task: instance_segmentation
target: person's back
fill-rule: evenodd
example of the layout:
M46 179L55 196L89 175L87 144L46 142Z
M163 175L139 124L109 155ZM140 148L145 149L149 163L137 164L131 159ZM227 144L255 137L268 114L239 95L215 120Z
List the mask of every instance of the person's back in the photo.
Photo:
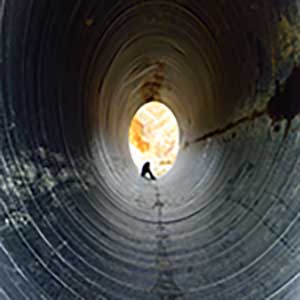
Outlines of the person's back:
M151 171L150 166L150 162L146 162L143 166L142 169L141 176L145 178L145 179L149 179L146 177L147 173L150 177L150 180L156 180L156 178Z

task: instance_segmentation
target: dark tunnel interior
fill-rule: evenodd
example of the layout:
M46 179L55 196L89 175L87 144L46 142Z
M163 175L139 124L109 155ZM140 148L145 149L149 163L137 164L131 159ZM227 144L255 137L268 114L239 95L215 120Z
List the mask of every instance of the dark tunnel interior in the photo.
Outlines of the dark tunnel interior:
M0 299L22 300L75 299L142 300L300 300L300 110L300 0L197 0L102 0L0 0ZM180 126L180 150L175 165L167 175L154 182L145 181L136 171L128 146L128 130L132 117L142 104L157 101L167 105L174 113Z

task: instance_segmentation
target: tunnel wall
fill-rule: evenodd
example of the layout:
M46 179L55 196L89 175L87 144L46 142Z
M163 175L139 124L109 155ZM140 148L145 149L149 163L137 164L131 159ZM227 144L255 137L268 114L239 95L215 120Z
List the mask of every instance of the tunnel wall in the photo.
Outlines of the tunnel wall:
M0 0L0 143L0 299L52 299L207 300L264 299L297 300L300 296L300 275L299 167L300 135L299 103L300 4L298 0L204 1L155 0L143 1L100 1ZM162 102L172 109L180 125L180 151L175 165L169 173L156 182L145 181L139 175L130 156L128 145L128 131L131 119L140 106L153 100Z

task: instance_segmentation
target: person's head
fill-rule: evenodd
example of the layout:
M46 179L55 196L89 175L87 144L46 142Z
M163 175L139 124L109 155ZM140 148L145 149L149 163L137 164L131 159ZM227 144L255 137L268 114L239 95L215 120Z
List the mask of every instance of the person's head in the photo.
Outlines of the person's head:
M150 168L150 162L146 162L144 165L144 167L149 168Z

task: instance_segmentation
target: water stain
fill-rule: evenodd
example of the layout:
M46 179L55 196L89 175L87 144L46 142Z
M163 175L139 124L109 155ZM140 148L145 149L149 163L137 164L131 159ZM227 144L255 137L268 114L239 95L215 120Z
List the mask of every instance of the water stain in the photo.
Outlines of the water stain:
M274 127L274 132L278 133L279 132L281 128L280 124L276 124Z
M274 127L273 128L275 132L280 132L280 124L274 124L284 120L287 120L287 124L284 135L284 138L286 138L291 127L292 120L300 113L300 67L295 67L289 77L283 85L277 79L276 84L276 88L275 93L265 108L261 110L255 110L250 114L243 117L234 122L228 124L222 128L219 128L213 131L203 135L191 141L186 142L183 147L185 149L191 144L201 142L213 137L221 135L229 131L246 122L251 122L266 115L267 115L272 119ZM233 132L232 138L236 138L236 136Z
M164 64L160 62L158 62L156 71L152 79L144 83L141 88L141 95L146 104L147 103L153 101L160 101L161 99L160 90L162 87L163 82L165 78L163 73L164 69Z
M274 123L279 121L286 120L288 122L286 127L284 136L286 137L288 133L291 126L291 123L295 116L300 113L300 90L299 86L300 82L300 67L295 67L290 76L286 81L284 85L280 85L279 81L276 81L276 87L275 94L268 104L267 111L268 115L270 116Z

